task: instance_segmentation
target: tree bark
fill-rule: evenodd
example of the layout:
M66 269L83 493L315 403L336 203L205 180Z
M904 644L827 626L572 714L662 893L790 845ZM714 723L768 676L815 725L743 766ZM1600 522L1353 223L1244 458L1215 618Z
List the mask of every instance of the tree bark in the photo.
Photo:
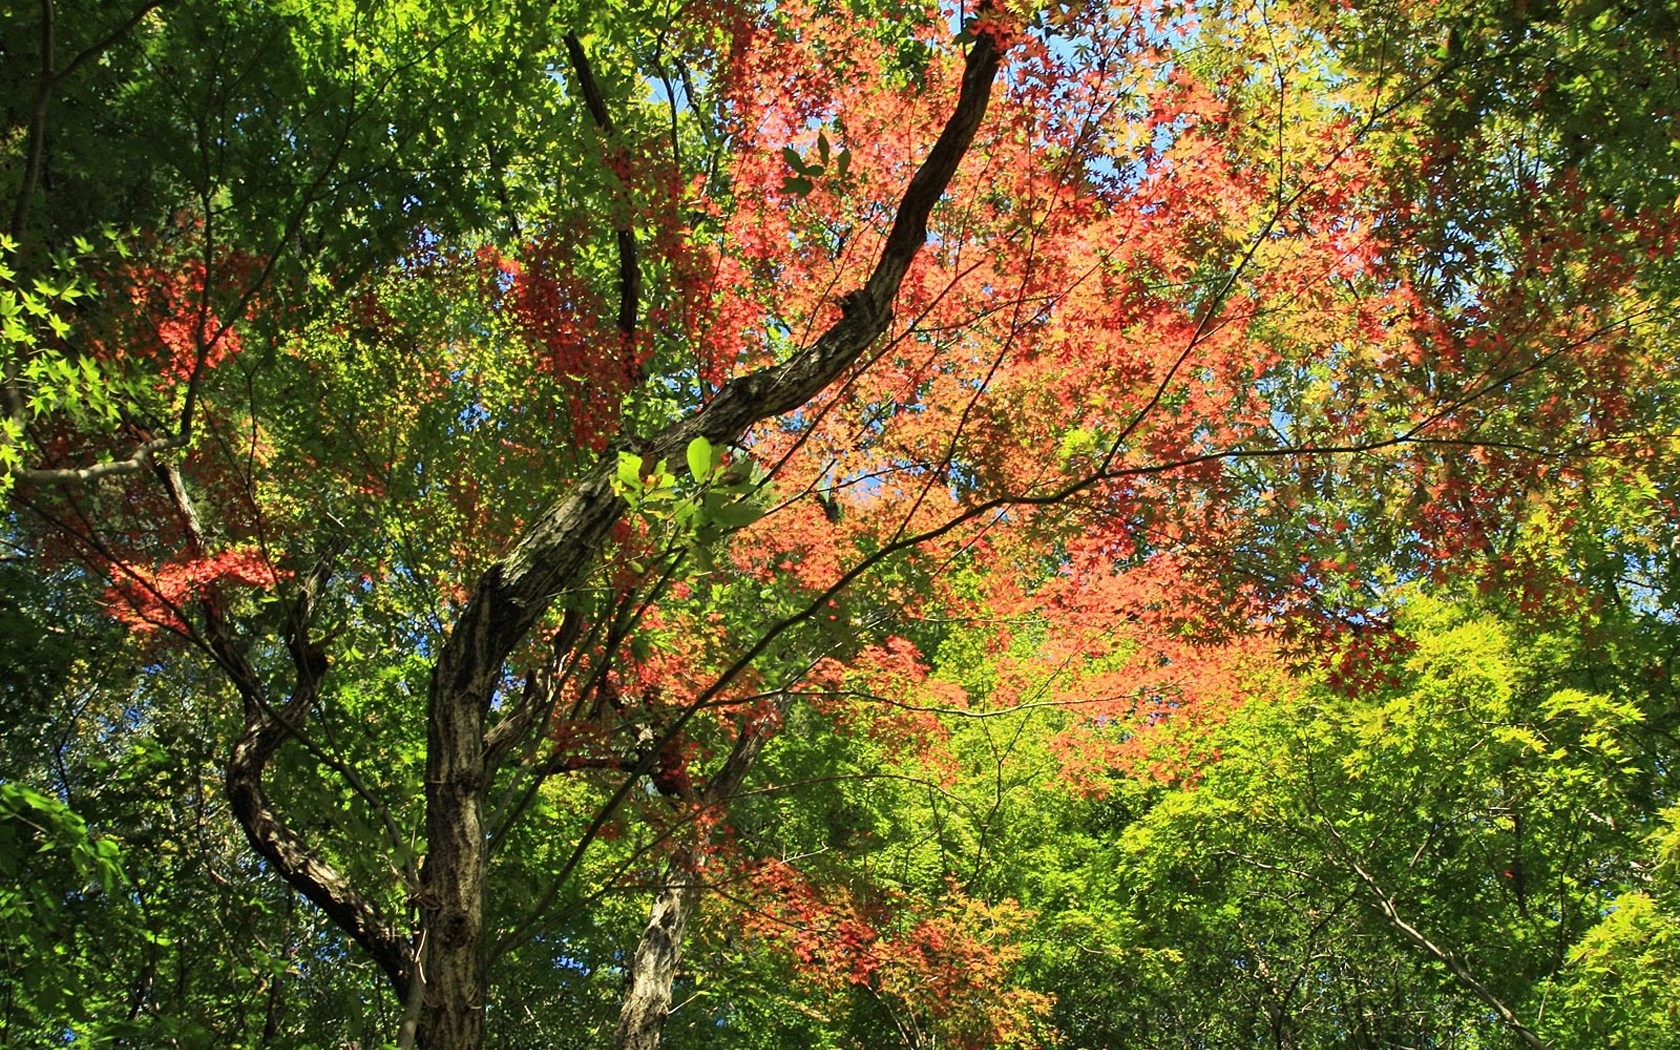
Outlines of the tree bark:
M359 894L343 874L320 859L303 837L278 818L260 782L268 762L289 734L283 726L257 713L248 715L248 727L234 749L227 765L225 783L234 817L242 827L252 847L280 873L291 886L303 894L363 948L379 964L399 997L406 995L409 977L404 938L373 904Z
M686 928L699 903L701 852L685 847L670 860L663 888L655 899L647 925L634 954L614 1042L615 1050L658 1050L664 1025L670 1011L674 982L681 961L682 943Z
M314 604L328 577L328 559L322 558L306 576L294 600L284 637L298 674L293 694L276 708L268 703L262 681L226 628L226 615L217 597L207 596L202 605L209 647L244 702L244 729L227 759L224 781L232 812L254 850L272 865L286 882L316 905L379 964L400 999L407 994L410 976L407 947L400 931L384 916L373 900L362 895L343 873L324 861L297 830L284 822L273 807L262 784L268 764L286 741L295 737L318 694L320 672L310 657L309 631ZM201 555L206 548L203 527L177 466L161 467L160 474L183 520L195 554Z
M439 689L435 676L428 709L428 742L426 784L428 853L423 874L422 923L426 945L423 1001L418 1044L428 1050L473 1050L483 1044L487 959L483 925L488 846L483 816L486 777L482 765L483 706L470 696Z
M664 886L654 902L648 922L632 960L614 1046L616 1050L658 1050L664 1023L670 1012L675 978L681 963L682 944L688 922L698 909L702 887L701 871L710 841L710 822L697 822L687 845L677 851L669 863ZM731 752L699 796L706 805L726 812L766 741L766 736L744 724Z

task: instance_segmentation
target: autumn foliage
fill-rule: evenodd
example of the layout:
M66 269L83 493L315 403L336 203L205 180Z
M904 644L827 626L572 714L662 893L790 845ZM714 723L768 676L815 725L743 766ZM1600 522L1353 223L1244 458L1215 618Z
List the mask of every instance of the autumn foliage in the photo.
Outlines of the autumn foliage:
M1162 908L1285 868L1315 886L1358 884L1303 936L1365 951L1336 916L1353 899L1522 1043L1549 1046L1515 994L1430 938L1408 875L1353 847L1374 781L1425 784L1480 829L1529 824L1635 873L1626 813L1572 839L1537 755L1550 746L1583 770L1641 765L1651 799L1667 797L1664 743L1617 766L1625 727L1658 717L1674 661L1653 642L1673 621L1676 246L1673 18L1585 4L1074 2L707 2L471 12L417 0L366 12L141 3L127 19L68 2L7 33L9 126L0 157L13 216L0 253L6 545L31 566L31 610L73 590L130 637L135 695L183 694L223 797L278 899L304 901L321 926L255 970L282 976L344 956L371 962L390 1014L342 1040L473 1047L514 1012L521 979L628 1048L734 1030L758 1003L706 999L706 966L750 980L829 1039L975 1047L1125 1039L1083 1005L1068 944L1142 989L1182 961L1113 878L1218 869ZM1296 717L1310 707L1352 724L1421 727L1406 756L1503 752L1509 804L1371 759L1400 747ZM1428 828L1414 858L1473 901L1492 896L1532 920L1517 861L1486 886ZM1295 995L1331 980L1303 962L1293 985L1253 969L1276 1046ZM1241 823L1224 860L1158 840L1211 814ZM1423 685L1455 644L1481 662L1456 707ZM1491 744L1424 739L1433 702L1444 724L1486 707ZM1565 649L1622 670L1564 704ZM1241 928L1222 950L1292 966L1294 943ZM281 1039L286 977L265 975L264 1046ZM1565 945L1604 901L1551 904ZM1310 774L1266 768L1256 753L1317 747ZM1087 835L1115 863L1094 875L1057 845ZM1512 967L1562 982L1565 957ZM1213 939L1235 904L1188 932ZM1499 953L1543 940L1519 929Z

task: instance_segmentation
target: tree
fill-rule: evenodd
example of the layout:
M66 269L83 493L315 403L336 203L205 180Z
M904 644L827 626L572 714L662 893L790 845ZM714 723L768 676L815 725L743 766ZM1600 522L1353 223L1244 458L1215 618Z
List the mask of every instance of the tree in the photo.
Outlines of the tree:
M950 629L905 612L1006 620L1036 607L1092 672L1090 714L1133 712L1204 666L1194 645L1269 623L1301 644L1377 632L1388 611L1341 534L1399 574L1460 566L1580 442L1636 444L1652 409L1596 391L1652 387L1673 368L1642 327L1671 308L1672 214L1643 199L1610 218L1569 207L1531 237L1451 218L1481 214L1494 192L1456 167L1506 156L1504 96L1489 87L1465 113L1444 102L1524 68L1526 52L1485 45L1492 59L1422 51L1401 12L1263 6L981 6L953 29L947 12L891 3L508 8L482 18L415 1L366 12L142 4L124 16L47 5L9 32L7 185L14 193L4 288L9 540L93 590L132 628L149 680L184 682L225 759L227 802L259 858L379 966L400 1009L399 1043L480 1046L494 966L556 971L544 926L638 877L654 895L627 977L618 1045L655 1045L701 893L731 859L730 807L780 726L817 693L851 701L911 695ZM1456 153L1427 139L1442 106L1485 138ZM915 740L919 721L859 716L875 736ZM1455 281L1442 276L1463 228L1478 256ZM1630 185L1615 167L1558 174L1603 189ZM1076 732L1064 744L1100 767L1110 756Z

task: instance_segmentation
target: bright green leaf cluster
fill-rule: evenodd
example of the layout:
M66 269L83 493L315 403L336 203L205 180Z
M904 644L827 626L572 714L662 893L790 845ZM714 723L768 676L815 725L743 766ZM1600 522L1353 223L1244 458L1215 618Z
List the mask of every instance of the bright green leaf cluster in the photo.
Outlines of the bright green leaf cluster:
M106 431L120 423L125 408L133 403L138 391L91 356L70 345L77 305L96 294L86 268L96 246L83 236L73 237L73 251L55 256L45 274L21 278L17 266L18 245L12 238L0 233L0 366L17 393L18 403L9 405L0 423L0 492L6 491L15 472L27 465L23 448L30 423L60 416L81 430ZM120 255L127 251L120 237L107 231L104 250Z
M751 473L724 462L713 445L703 437L696 437L686 446L685 458L693 488L689 492L661 459L648 468L642 456L620 451L611 488L637 515L654 528L665 549L687 551L705 568L711 567L709 550L730 531L748 526L763 516L767 509L756 498L763 486ZM646 567L638 562L634 565L640 571Z

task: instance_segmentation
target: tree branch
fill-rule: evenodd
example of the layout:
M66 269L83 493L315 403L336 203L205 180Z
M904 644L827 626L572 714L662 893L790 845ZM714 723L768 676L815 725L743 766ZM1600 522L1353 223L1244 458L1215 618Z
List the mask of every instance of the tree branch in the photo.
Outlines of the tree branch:
M797 409L835 379L888 327L893 300L914 256L925 241L929 214L944 192L973 139L986 110L1001 56L990 36L979 37L968 55L958 102L941 135L904 193L894 225L866 287L848 297L843 317L791 359L730 381L704 409L667 427L640 446L645 456L652 459L673 457L697 436L718 444L733 444L756 422ZM444 694L473 698L482 707L488 704L503 661L561 591L577 582L626 506L610 488L617 462L603 460L535 521L512 551L480 579L435 668L434 689Z
M641 283L633 221L627 208L624 222L615 230L619 263L620 308L617 321L624 352L633 355L635 335L637 326ZM614 135L615 128L581 42L574 32L564 35L564 43L588 111L597 128L609 139ZM633 367L633 356L627 356L626 369Z
M563 671L570 666L583 623L582 613L576 609L567 609L559 626L550 640L549 658L543 666L532 671L525 695L517 706L502 720L484 734L484 761L487 770L494 770L507 750L533 728L542 717L550 713Z
M407 999L412 958L402 934L334 868L319 859L300 834L279 820L261 785L266 766L314 700L318 679L314 674L300 673L297 689L278 710L271 711L252 667L230 644L217 619L212 625L211 642L225 666L231 664L230 676L245 702L245 730L232 750L226 766L225 781L233 812L255 850L272 864L282 877L357 941L383 969L400 998ZM308 621L315 589L325 577L319 566L301 589L293 620Z
M42 55L39 79L26 137L24 176L14 206L9 232L14 239L21 242L26 231L29 204L34 195L44 160L46 118L53 90L63 81L114 45L131 31L151 12L163 6L166 0L147 0L123 22L103 37L80 52L62 69L54 69L56 24L53 0L41 0L42 17L41 34Z
M244 701L245 729L232 750L224 773L231 809L253 847L294 887L357 941L383 969L401 998L407 995L411 959L404 938L337 870L317 858L300 834L279 820L262 787L262 776L269 761L315 700L319 679L307 649L307 630L316 596L327 578L327 559L320 560L305 579L289 618L288 643L300 671L293 695L277 709L271 709L259 676L229 633L220 604L213 594L203 598L207 645ZM159 467L159 474L185 528L193 553L202 556L208 547L206 533L177 466Z
M107 477L138 473L153 466L155 457L158 453L184 447L188 436L183 433L165 437L155 438L138 445L127 458L99 462L83 468L17 468L13 475L21 480L38 484L74 484L98 481Z
M1456 979L1482 1001L1532 1050L1552 1050L1552 1044L1522 1023L1515 1013L1489 988L1474 975L1456 953L1439 946L1401 916L1393 899L1381 887L1368 870L1350 855L1345 855L1343 859L1369 890L1384 918L1406 940L1443 964Z
M14 204L9 230L13 239L21 243L26 229L29 203L33 196L39 177L45 151L45 123L55 79L53 56L55 48L55 14L52 0L41 0L41 62L36 94L26 135L24 172L17 199Z

